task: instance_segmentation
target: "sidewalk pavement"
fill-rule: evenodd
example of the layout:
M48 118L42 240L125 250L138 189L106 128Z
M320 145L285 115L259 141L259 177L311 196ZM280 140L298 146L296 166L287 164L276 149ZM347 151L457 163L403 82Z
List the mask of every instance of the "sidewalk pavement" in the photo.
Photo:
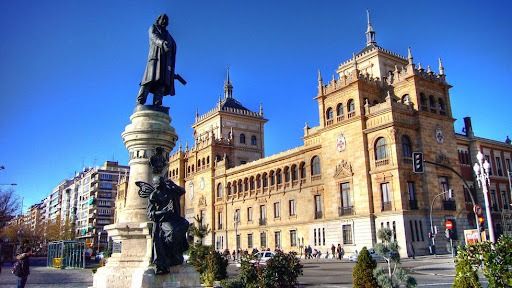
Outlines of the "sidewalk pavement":
M90 269L57 269L38 266L30 267L30 274L26 286L28 288L55 288L59 287L79 288L92 286L92 273ZM9 287L16 287L17 278L11 273L11 267L8 265L4 265L0 274L0 288Z

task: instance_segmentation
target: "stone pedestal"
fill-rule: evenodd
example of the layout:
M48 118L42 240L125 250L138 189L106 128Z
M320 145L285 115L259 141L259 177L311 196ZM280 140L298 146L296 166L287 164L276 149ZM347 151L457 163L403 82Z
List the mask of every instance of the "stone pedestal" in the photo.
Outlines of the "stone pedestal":
M104 267L99 268L94 276L93 287L98 288L181 287L200 287L199 274L190 266L186 264L172 267L170 274L156 275L151 264L152 242L151 236L152 222L149 222L146 214L147 200L139 197L138 192L139 188L135 185L135 181L142 181L153 184L153 176L149 161L150 157L154 155L157 147L162 147L166 158L175 145L177 138L174 128L170 124L171 120L166 107L157 107L138 105L130 118L131 122L122 134L123 140L130 156L130 174L125 203L116 208L118 215L116 224L105 226L105 229L112 238L116 248Z

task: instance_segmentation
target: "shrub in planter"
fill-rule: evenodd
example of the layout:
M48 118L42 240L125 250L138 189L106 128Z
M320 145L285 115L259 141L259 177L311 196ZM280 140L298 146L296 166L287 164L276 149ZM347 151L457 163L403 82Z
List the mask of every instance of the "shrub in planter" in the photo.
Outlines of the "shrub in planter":
M363 247L361 251L358 256L357 263L353 270L353 283L354 287L359 288L371 288L378 287L377 281L373 274L373 270L377 267L376 260L372 259L366 247Z

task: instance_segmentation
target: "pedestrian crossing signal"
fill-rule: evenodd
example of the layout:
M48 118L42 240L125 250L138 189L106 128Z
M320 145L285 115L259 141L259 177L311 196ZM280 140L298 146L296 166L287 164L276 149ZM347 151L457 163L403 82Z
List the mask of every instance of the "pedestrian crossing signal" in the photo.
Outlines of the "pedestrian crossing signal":
M424 164L423 153L421 152L413 152L412 157L413 155L413 172L416 173L424 173Z

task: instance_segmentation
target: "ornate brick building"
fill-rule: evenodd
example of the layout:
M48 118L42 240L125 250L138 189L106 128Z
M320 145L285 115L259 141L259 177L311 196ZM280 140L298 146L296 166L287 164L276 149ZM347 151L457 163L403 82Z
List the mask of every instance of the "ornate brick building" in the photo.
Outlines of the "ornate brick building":
M423 151L427 160L447 165L459 170L458 143L454 130L449 88L440 59L437 74L429 66L425 69L414 63L411 51L404 57L380 47L376 41L374 31L369 20L365 47L339 66L332 80L325 82L319 72L317 101L320 124L316 127L304 127L304 145L269 157L264 157L264 119L262 108L257 112L250 111L233 97L233 87L228 74L224 89L224 95L212 110L202 115L197 115L193 125L195 142L192 147L180 147L170 158L169 177L187 189L184 201L184 215L191 223L195 215L203 215L203 221L213 229L205 241L219 249L280 248L299 252L305 244L324 252L339 242L349 254L365 246L372 247L377 241L376 233L382 227L389 227L401 246L401 255L406 256L414 246L416 254L428 254L430 225L430 206L433 205L432 222L441 230L446 219L453 220L459 239L463 239L462 231L468 225L461 180L448 170L427 164L425 174L414 174L412 170L412 151ZM442 232L436 236L437 251L447 251L447 242ZM453 188L453 198L446 192Z

